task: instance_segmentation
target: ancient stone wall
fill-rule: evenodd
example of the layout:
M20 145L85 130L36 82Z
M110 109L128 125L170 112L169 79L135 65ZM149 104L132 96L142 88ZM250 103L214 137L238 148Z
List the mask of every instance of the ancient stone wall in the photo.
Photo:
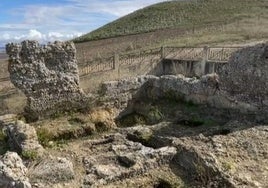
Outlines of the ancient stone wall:
M219 72L220 79L221 81L220 86L223 91L226 91L227 94L232 96L238 101L242 101L248 103L254 104L260 108L268 108L268 43L264 44L260 44L255 46L245 48L238 51L234 53L230 59L229 63L221 68Z
M165 75L160 77L150 76L134 78L127 80L120 80L116 82L108 82L103 84L103 95L108 97L111 101L124 107L128 104L131 104L130 100L135 100L138 98L144 100L157 100L161 98L168 98L180 100L190 101L196 104L204 104L221 109L226 109L249 115L259 122L267 122L268 116L268 48L268 44L263 44L243 49L235 53L232 57L229 64L221 68L219 75L215 74L210 74L202 76L200 79L194 78L188 78L181 75ZM136 82L139 80L144 80L141 82Z
M35 119L39 117L46 116L75 108L81 108L81 105L84 104L85 96L79 86L79 77L76 56L76 50L74 44L71 42L60 42L50 43L47 45L41 45L36 41L24 41L20 44L10 43L6 45L6 50L9 57L9 69L11 82L25 94L27 98L27 105L25 109L28 115Z

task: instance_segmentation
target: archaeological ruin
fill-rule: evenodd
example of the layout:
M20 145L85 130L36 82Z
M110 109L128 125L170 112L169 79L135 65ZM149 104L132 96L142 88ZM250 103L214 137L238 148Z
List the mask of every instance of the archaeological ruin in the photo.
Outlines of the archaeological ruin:
M9 57L9 70L11 82L25 94L27 98L27 105L25 109L26 114L30 119L34 120L64 111L72 110L82 108L82 105L85 104L85 95L79 85L79 77L76 56L76 50L74 44L71 42L60 42L50 43L46 45L41 45L36 41L24 41L20 44L11 43L6 45L6 50Z

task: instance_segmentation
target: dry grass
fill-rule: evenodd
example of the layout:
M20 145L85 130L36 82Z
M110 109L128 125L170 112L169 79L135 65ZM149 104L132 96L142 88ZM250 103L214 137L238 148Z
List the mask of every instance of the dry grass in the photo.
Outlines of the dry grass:
M79 63L99 57L108 57L116 53L123 53L128 51L160 47L164 45L184 46L207 45L217 45L237 43L244 43L268 39L268 4L266 0L199 0L183 2L179 1L167 2L156 4L137 11L108 24L76 40L79 41L88 41L90 42L76 43Z
M231 45L235 43L245 45L243 44L259 41L268 41L268 18L261 18L255 17L253 18L245 19L222 26L214 26L205 28L201 28L194 30L190 30L186 32L183 32L179 29L165 29L147 33L143 33L135 35L123 36L115 38L103 39L96 41L92 41L76 44L78 54L78 62L80 63L100 57L107 57L111 56L115 53L123 53L131 51L143 50L153 48L158 48L162 46L202 46L207 45L212 46Z
M242 44L249 43L255 41L268 41L268 19L249 18L251 19L245 19L219 27L202 28L193 32L188 32L180 36L175 37L172 39L163 39L156 43L155 47L164 46L205 46L203 45L218 46L228 44L240 43Z
M6 59L0 59L0 78L8 77L9 76L8 71L8 60Z
M107 108L94 108L89 112L89 116L91 120L95 125L97 130L103 131L111 129L116 127L116 125L114 121L115 115L116 115L115 110Z
M6 114L10 113L14 114L18 114L22 113L26 104L26 97L21 93L16 93L18 94L14 94L7 96L0 96L0 114Z

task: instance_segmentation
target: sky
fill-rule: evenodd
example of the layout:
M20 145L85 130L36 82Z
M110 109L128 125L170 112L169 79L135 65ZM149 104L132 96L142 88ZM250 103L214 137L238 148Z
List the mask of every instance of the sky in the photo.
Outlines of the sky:
M58 40L66 40L77 37L96 29L118 18L128 14L136 10L152 4L165 1L166 0L0 0L0 47L4 47L7 42L19 42L26 39L37 40L41 43Z

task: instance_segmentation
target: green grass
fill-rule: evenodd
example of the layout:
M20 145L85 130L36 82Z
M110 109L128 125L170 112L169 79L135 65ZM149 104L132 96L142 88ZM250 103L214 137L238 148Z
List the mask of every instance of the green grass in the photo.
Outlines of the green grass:
M179 29L182 31L186 31L204 28L208 26L219 26L234 23L239 23L239 21L251 19L255 20L266 19L267 21L268 9L268 4L267 0L193 0L189 1L177 1L165 2L157 4L141 9L108 24L94 31L73 40L76 42L82 42L120 36L137 34L166 29Z
M26 151L22 151L21 155L22 155L23 158L27 159L34 160L38 158L38 155L37 151L32 150L28 150Z
M6 153L6 150L7 152L9 148L8 143L8 139L6 135L2 130L2 127L0 127L0 155L2 155Z
M48 147L49 146L49 142L53 140L54 140L54 136L53 133L52 133L46 129L42 128L38 128L40 129L37 129L37 134L39 142L45 147Z

